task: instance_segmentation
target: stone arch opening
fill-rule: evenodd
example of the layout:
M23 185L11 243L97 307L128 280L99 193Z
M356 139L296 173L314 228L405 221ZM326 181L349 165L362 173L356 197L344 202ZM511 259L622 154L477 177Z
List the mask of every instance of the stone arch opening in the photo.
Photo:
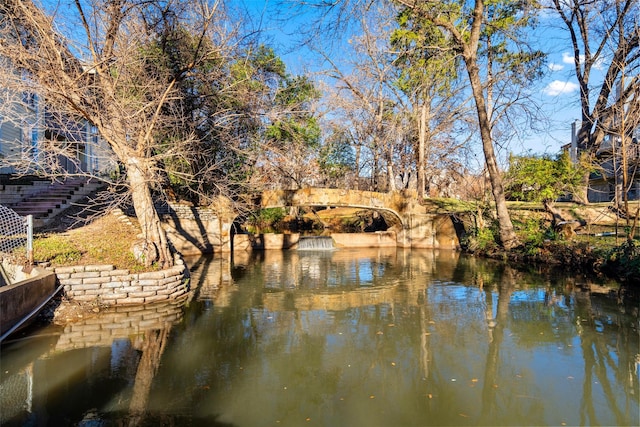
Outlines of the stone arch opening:
M263 211L282 209L280 216L273 214L265 215L265 218L256 220L257 224L245 216L244 218L238 217L234 220L234 229L253 232L259 231L278 232L297 232L305 234L317 234L334 232L359 233L398 230L403 229L403 219L398 213L391 209L376 207L356 205L338 205L298 204L293 206L283 205L277 205L261 206ZM288 209L293 207L300 210L292 213ZM259 221L273 221L274 225Z

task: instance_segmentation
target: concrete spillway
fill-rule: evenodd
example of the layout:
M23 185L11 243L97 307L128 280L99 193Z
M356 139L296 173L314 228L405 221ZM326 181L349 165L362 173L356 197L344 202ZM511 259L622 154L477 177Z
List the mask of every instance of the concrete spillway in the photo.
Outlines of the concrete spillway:
M298 250L333 250L334 248L333 239L329 236L306 236L304 237L300 237L297 247Z

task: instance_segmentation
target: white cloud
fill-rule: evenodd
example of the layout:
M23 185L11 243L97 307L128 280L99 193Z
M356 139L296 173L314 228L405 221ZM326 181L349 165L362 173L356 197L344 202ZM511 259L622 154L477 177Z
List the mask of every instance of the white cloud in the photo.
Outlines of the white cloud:
M593 67L598 70L603 70L606 66L607 62L601 55L593 62ZM566 64L574 64L574 59L575 57L565 51L562 55L562 62ZM585 59L584 55L580 55L579 58L582 65ZM556 65L551 63L550 68L552 65Z
M562 55L562 62L566 64L574 64L574 59L575 57L566 52L565 51ZM584 55L579 55L580 63L583 63L584 61Z
M571 93L576 91L580 88L576 83L565 81L555 80L547 85L543 90L543 93L550 96L557 96L563 94Z
M560 71L564 69L564 65L555 63L550 63L548 66L548 68L552 71Z

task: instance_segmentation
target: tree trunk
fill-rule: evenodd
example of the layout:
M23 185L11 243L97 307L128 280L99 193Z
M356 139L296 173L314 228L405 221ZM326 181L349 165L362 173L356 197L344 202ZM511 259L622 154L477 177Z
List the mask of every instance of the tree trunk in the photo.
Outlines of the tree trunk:
M426 142L427 128L428 106L426 100L424 100L420 108L420 118L418 126L419 130L419 140L417 166L417 191L419 199L422 202L425 196L426 180L426 162L425 158Z
M585 115L585 112L583 111L582 123L578 132L577 139L577 153L578 157L582 153L586 153L586 155L590 156L589 161L591 164L592 157L595 152L591 150L590 138L591 124L591 118ZM577 201L585 204L589 204L588 196L590 176L590 170L584 173L580 194L575 194Z
M378 178L379 171L380 157L378 146L374 144L373 163L371 182L371 187L367 190L379 191Z
M560 222L564 222L565 220L560 211L556 209L552 200L544 200L543 203L546 212L550 215L551 219L552 228L555 229Z
M149 248L154 247L157 251L158 256L157 260L150 256L145 257L144 261L146 266L150 266L157 261L162 268L167 268L173 266L173 261L166 233L161 224L160 219L154 205L148 179L150 168L149 161L146 159L133 157L127 161L127 175L131 190L132 200L136 215L142 229L143 237L146 244ZM152 253L150 250L145 252Z
M485 161L492 188L492 192L496 206L496 211L499 227L499 234L502 246L508 250L518 245L518 240L513 227L507 207L502 180L495 153L491 133L491 123L488 115L483 92L483 86L480 78L478 66L474 56L467 54L464 59L471 85L477 111L479 125Z
M360 190L360 158L361 148L359 144L358 143L355 147L355 159L354 163L355 167L355 190Z
M387 156L388 156L387 167L387 178L388 182L387 191L393 192L397 190L395 177L395 173L393 163L393 144L389 144Z

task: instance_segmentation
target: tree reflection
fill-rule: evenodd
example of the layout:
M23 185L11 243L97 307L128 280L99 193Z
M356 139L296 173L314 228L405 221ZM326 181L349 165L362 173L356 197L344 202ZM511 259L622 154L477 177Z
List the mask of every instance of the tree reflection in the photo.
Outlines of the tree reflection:
M491 420L494 420L498 410L496 399L497 384L501 382L499 378L498 369L500 361L500 351L503 339L504 330L508 320L509 308L512 292L513 294L515 279L514 281L515 271L509 267L505 267L501 279L497 285L498 294L498 298L495 317L490 316L492 312L493 292L491 288L485 288L487 307L487 325L489 336L489 345L486 360L482 393L482 407L480 415L480 425L487 425L491 424Z
M627 412L634 406L626 402L617 402L614 390L621 384L628 389L627 395L638 396L639 389L637 383L634 379L636 366L633 349L640 351L638 347L637 331L627 325L624 314L617 310L620 315L616 318L602 315L601 307L594 306L594 301L600 304L606 303L606 296L578 290L575 295L576 313L575 320L584 362L583 390L580 411L580 421L583 425L587 424L596 425L602 423L598 419L596 410L594 406L602 394L614 416L618 425L626 425L632 420L638 420L639 415ZM617 378L617 384L612 384L612 380ZM625 409L620 408L624 404Z
M140 425L147 409L151 387L155 376L158 370L161 358L167 343L170 327L162 329L148 330L140 337L141 341L138 345L138 349L142 352L136 373L133 388L132 395L129 407L130 414L129 425L134 426Z

